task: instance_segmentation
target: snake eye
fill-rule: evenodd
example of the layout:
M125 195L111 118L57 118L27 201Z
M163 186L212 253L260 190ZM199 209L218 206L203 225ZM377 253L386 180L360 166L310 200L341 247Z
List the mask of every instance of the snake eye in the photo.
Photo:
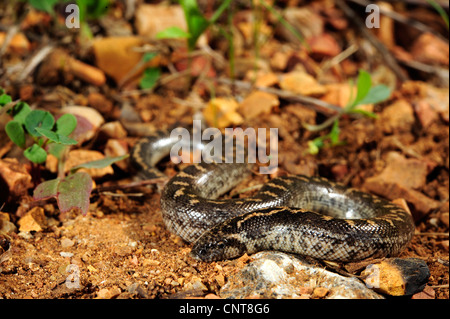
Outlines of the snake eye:
M198 255L205 255L206 254L206 250L205 249L201 249L198 251Z
M217 245L218 249L223 249L225 247L225 243L223 242L218 243L218 247Z

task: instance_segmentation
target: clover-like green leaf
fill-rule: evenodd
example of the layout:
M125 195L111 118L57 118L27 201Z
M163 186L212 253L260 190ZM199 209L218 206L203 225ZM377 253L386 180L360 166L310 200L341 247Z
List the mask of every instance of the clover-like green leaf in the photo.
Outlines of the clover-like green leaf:
M24 156L32 162L34 163L41 164L45 162L47 157L47 153L46 152L43 148L36 144L33 144L33 145L24 150Z
M9 138L18 146L24 149L26 140L25 136L25 132L22 125L18 121L12 120L7 123L5 127L5 130Z
M77 125L77 120L75 116L71 114L63 114L56 122L56 133L62 135L67 136L73 132Z
M64 135L59 134L47 129L41 128L36 128L36 131L43 136L47 137L50 141L61 144L68 145L74 145L78 143L77 141L68 137Z
M2 91L1 89L0 94L1 92L0 97L0 106L3 106L13 101L12 100L12 99L10 95L3 93L3 89Z
M25 124L25 119L31 111L31 109L29 105L25 102L21 101L17 103L12 110L12 114L14 118L14 120L22 124Z
M390 97L391 93L391 90L385 85L381 84L375 86L371 88L364 98L357 103L361 105L364 104L374 104L379 103L386 100Z
M39 110L32 110L26 117L24 122L26 130L33 136L38 137L42 135L36 131L36 128L41 128L51 130L55 122L53 115L47 111Z

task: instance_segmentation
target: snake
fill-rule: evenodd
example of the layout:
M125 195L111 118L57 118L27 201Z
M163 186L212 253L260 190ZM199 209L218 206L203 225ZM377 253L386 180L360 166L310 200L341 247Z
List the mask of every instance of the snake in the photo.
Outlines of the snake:
M299 175L280 176L270 179L252 196L240 198L219 198L251 175L251 166L247 163L211 163L200 162L185 167L168 180L161 192L160 204L163 221L168 230L192 245L191 256L205 262L231 259L265 250L272 250L306 256L321 260L340 262L352 262L370 258L378 258L398 255L407 245L413 236L415 226L411 213L386 199L332 181L322 177ZM171 135L166 130L159 130L153 134L139 139L130 152L131 163L140 177L145 179L160 178L166 176L157 167L157 163L168 155L172 146L179 142L179 138Z

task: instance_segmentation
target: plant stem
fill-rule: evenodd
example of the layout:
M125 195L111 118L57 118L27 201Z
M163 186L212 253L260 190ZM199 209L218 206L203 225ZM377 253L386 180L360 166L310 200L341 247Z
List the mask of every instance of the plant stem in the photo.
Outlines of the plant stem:
M66 146L62 152L61 156L58 159L57 172L58 170L58 178L63 179L65 176L65 161L68 153L68 149Z

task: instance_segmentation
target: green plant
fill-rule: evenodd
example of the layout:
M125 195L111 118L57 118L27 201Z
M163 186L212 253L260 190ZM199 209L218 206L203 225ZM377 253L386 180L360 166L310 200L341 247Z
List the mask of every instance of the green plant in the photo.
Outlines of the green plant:
M93 182L89 174L82 172L76 172L81 168L98 168L105 167L116 161L124 159L127 155L113 158L107 158L82 164L71 169L67 177L64 172L64 165L68 147L77 144L77 141L69 137L77 125L76 117L71 114L64 114L56 120L50 112L41 110L32 110L28 104L22 101L13 102L11 97L0 88L0 114L6 112L13 118L5 125L5 130L11 141L24 150L24 156L33 163L32 168L32 176L39 176L39 165L45 162L49 153L55 156L58 161L58 178L39 183L34 191L34 199L45 199L51 197L55 197L61 212L67 211L75 207L80 209L83 214L87 213ZM27 147L27 136L32 140L31 145ZM39 177L35 184L41 182Z
M319 125L312 125L304 123L303 126L310 131L319 131L331 126L332 127L329 133L323 136L318 137L308 142L308 152L311 154L317 154L322 147L328 142L330 146L336 146L344 143L340 139L339 119L346 114L361 114L366 117L377 118L375 113L366 111L362 109L358 108L358 106L366 104L374 104L382 102L389 98L391 91L386 85L380 85L372 86L370 74L363 70L360 70L358 75L356 87L356 98L350 97L349 102L342 110Z
M230 6L231 0L224 0L219 7L214 13L211 18L207 19L201 12L199 8L196 0L178 0L183 10L187 26L187 32L176 26L167 28L159 32L156 36L159 39L187 39L188 52L192 52L195 48L196 43L202 34L207 30L210 25L214 24L224 11L226 9ZM149 68L144 71L144 74L140 82L140 87L145 89L153 87L160 76L160 72L158 68ZM189 69L193 58L189 55L188 60ZM143 59L146 59L145 55Z
M68 145L74 145L78 142L67 136L75 129L77 122L75 116L68 114L64 114L56 121L51 112L40 110L32 110L27 103L20 101L12 104L11 97L3 92L0 92L0 107L8 106L7 112L14 118L6 124L5 130L9 138L18 146L24 150L24 156L32 162L36 164L41 164L45 162L47 157L47 147L52 151L49 151L59 159L62 155L59 148L52 148L51 144ZM26 147L26 137L27 133L33 139L33 145Z
M193 51L199 38L207 29L211 24L215 23L227 7L229 7L231 0L224 0L219 7L214 13L210 19L205 18L199 8L196 0L179 0L184 12L188 31L186 32L178 27L170 27L158 33L156 37L160 39L167 38L187 38L188 46L188 51Z
M161 71L159 67L151 67L145 69L142 77L139 83L139 86L143 89L149 89L153 88L156 84L160 76ZM157 54L158 53L153 52L149 52L144 54L142 58L140 64L144 64L148 62L154 58Z

